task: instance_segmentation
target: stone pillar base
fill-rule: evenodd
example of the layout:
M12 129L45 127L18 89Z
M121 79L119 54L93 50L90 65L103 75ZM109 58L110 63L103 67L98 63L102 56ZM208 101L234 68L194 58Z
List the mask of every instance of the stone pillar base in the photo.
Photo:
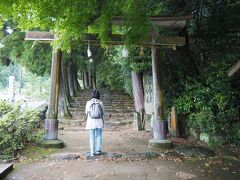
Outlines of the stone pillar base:
M49 140L53 140L58 139L58 127L59 121L56 119L45 119L45 138L43 139Z
M59 139L53 140L44 140L46 139L42 140L37 143L39 147L52 148L59 148L59 149L64 147L64 143L63 141Z
M162 149L170 149L174 146L173 145L172 141L165 139L167 140L162 140L150 139L148 142L148 146L149 148Z

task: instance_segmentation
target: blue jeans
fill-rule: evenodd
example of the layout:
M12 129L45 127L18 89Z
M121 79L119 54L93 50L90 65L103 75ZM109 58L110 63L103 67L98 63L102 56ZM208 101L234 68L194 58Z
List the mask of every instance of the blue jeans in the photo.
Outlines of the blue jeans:
M90 129L90 152L92 156L96 151L100 151L101 150L102 138L102 130L101 128L98 128L94 129ZM96 149L95 146L95 136L96 138Z

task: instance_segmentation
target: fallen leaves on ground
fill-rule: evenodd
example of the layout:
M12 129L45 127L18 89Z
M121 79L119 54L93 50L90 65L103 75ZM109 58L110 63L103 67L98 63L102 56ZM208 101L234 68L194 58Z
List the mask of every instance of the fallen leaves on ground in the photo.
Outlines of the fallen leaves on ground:
M182 179L191 179L196 178L196 175L184 172L180 171L178 172L176 172L176 176L177 176Z

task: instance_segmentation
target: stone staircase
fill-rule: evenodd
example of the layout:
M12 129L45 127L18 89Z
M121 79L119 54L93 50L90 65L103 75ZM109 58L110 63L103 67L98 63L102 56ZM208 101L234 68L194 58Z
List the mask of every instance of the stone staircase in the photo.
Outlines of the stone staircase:
M107 123L112 123L116 125L120 125L132 123L133 121L134 102L132 98L129 96L123 93L110 91L109 89L103 89L98 91L100 91L100 100L102 100L104 105L105 111L105 119ZM87 101L91 99L91 90L82 90L79 94L79 96L73 98L73 102L71 103L72 107L69 107L69 110L73 118L69 119L60 119L60 123L66 124L74 126L84 126L86 122L85 107Z

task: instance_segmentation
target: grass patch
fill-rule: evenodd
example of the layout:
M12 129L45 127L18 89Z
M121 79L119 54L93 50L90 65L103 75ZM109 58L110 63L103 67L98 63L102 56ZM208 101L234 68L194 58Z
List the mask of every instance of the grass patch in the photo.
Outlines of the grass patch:
M29 145L19 156L18 162L14 163L14 170L21 169L24 165L32 163L41 162L45 161L46 158L50 155L55 153L60 150L59 149L47 148L42 148L37 146L31 145Z
M36 146L28 146L24 152L23 151L22 158L23 156L24 160L29 161L41 161L43 160L50 155L57 152L58 150L59 149L51 148L44 148Z
M24 165L36 162L41 162L45 161L46 158L50 155L55 153L60 150L59 149L47 148L43 148L31 145L26 148L19 157L18 163L17 161L14 165L15 170L20 168Z

